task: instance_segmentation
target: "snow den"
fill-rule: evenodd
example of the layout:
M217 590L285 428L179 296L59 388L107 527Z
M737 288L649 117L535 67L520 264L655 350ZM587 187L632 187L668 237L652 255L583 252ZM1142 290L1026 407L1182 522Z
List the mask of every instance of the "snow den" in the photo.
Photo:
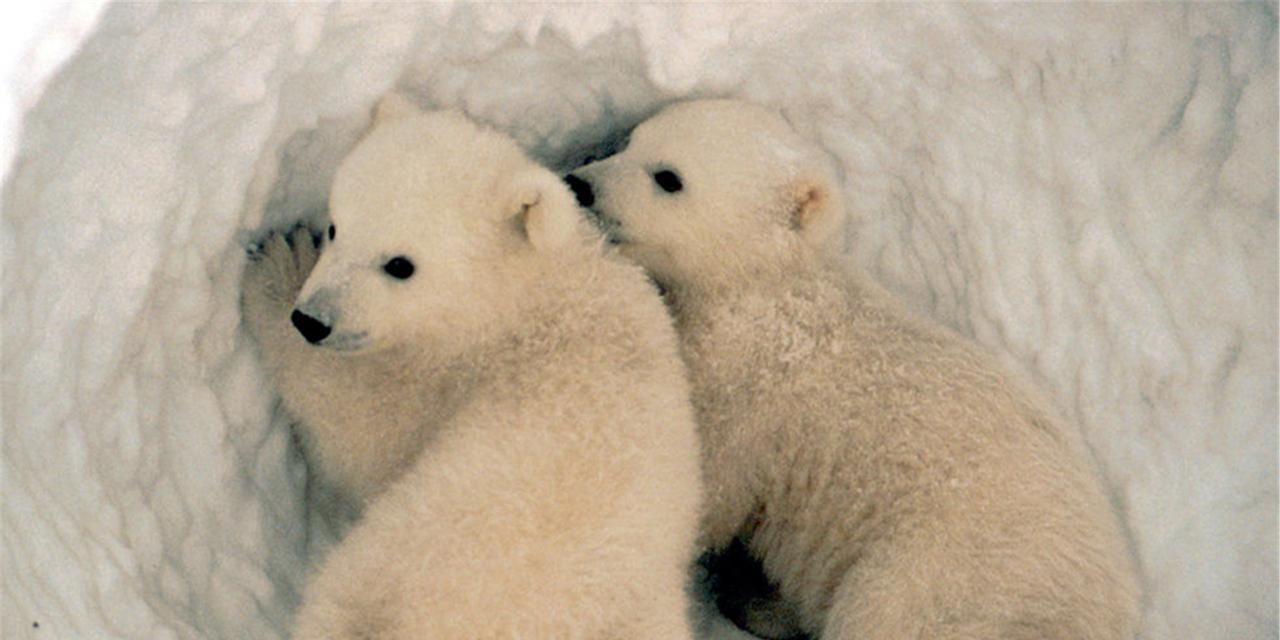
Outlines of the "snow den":
M1082 428L1132 537L1146 589L1144 638L1265 638L1277 635L1276 511L1277 431L1277 50L1275 5L785 5L125 4L108 4L79 30L55 21L34 37L30 61L62 46L62 66L21 65L9 88L21 93L17 111L2 123L9 163L3 185L3 636L7 638L285 638L308 564L333 537L308 506L306 472L240 323L238 299L246 245L264 230L323 216L333 169L365 129L377 98L398 87L428 107L454 107L511 134L539 161L561 170L608 151L632 126L664 104L689 96L736 96L779 108L840 165L853 221L846 236L844 259L868 270L910 305L981 343L1033 377Z

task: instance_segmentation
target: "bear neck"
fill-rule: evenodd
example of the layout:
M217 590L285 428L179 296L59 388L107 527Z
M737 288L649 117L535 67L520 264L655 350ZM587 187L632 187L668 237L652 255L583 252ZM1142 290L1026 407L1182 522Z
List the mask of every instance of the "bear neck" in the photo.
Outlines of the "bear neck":
M637 277L620 277L620 265L601 263L599 256L562 255L531 258L510 272L508 294L497 300L487 318L468 326L464 336L436 336L420 341L413 356L419 360L417 370L449 380L448 385L481 384L495 372L507 370L522 363L553 357L555 353L570 348L601 330L586 319L619 314L618 297L634 290ZM458 372L469 372L461 380ZM642 287L649 288L639 279Z
M899 304L885 293L881 287L861 274L829 260L822 259L790 265L788 270L732 286L715 285L678 287L668 291L667 299L686 357L695 361L724 362L731 360L741 365L744 373L778 360L778 353L789 350L788 341L797 336L824 336L824 340L837 333L853 329L849 326L829 326L829 318L860 318L904 314Z
M680 282L662 283L666 300L676 318L697 316L706 311L740 303L743 299L776 296L781 296L790 291L811 287L815 281L836 281L840 279L835 265L815 252L805 249L793 252L774 260L707 273L701 273Z

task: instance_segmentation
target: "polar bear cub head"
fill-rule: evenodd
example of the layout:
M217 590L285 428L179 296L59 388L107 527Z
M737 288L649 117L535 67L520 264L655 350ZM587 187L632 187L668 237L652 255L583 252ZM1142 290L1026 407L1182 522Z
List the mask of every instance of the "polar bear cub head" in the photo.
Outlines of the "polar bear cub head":
M750 277L761 268L776 265L797 251L823 242L841 226L843 214L829 166L823 155L805 141L779 113L757 105L731 100L702 100L675 104L636 127L622 152L574 171L565 180L624 254L638 262L664 284L678 284L719 277Z
M585 250L592 235L571 195L556 175L530 161L512 140L452 112L423 113L396 95L379 104L372 130L340 164L330 195L330 221L324 250L299 295L291 320L311 344L346 352L380 349L442 336L456 346L467 334L509 314L513 300L524 294L537 262Z

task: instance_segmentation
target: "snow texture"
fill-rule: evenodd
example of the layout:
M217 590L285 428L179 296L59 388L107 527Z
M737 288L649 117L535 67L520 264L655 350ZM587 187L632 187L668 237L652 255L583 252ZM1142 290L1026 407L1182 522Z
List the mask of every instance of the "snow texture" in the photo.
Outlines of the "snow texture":
M3 190L3 637L8 638L285 638L310 556L329 542L306 500L306 473L239 320L237 298L245 245L264 228L322 216L333 168L362 132L376 98L398 85L429 106L457 107L512 134L539 159L560 169L577 163L666 102L688 96L733 95L776 106L839 161L854 212L845 254L921 311L972 337L1039 381L1083 428L1129 531L1145 578L1145 638L1274 638L1277 634L1277 5L716 5L674 6L140 4L85 5L73 18L47 22L30 46L53 57L5 70L19 116L1 120L6 151L15 153Z

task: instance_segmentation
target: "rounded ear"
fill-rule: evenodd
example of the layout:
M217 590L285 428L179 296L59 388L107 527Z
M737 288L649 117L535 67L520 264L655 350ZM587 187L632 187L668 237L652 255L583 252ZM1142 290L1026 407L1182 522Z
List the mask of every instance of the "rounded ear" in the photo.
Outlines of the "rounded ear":
M843 205L832 180L821 172L808 172L793 180L790 187L791 209L791 224L812 246L819 246L824 244L843 227L845 217Z
M509 218L514 221L517 229L537 251L548 251L563 247L582 237L582 218L575 200L565 184L547 170L539 168L527 171L516 177L507 209Z
M398 92L392 92L382 98L375 108L373 119L374 126L413 115L421 114L423 112L405 96Z

